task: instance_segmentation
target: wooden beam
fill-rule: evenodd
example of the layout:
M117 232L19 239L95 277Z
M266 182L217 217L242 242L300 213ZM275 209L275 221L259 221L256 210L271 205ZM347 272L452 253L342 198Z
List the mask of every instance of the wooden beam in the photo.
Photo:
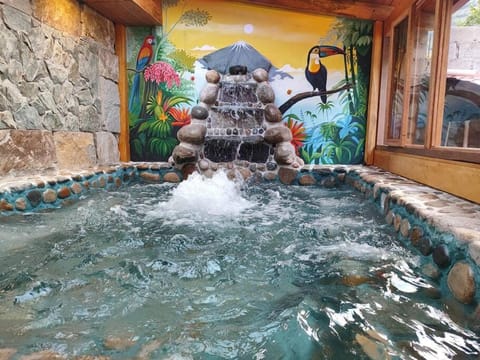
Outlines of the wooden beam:
M300 12L305 12L311 14L318 14L349 17L354 18L373 20L385 20L393 10L393 6L378 3L373 1L351 0L338 0L334 1L320 0L256 0L242 0L237 2L259 5L271 8L276 8Z
M125 25L115 24L115 50L118 57L119 73L118 83L120 99L120 127L119 144L120 160L126 162L130 161L129 127L128 112L128 89L127 76L126 53L126 29Z
M376 150L374 165L391 172L429 186L452 194L480 204L480 183L478 179L480 178L480 164L476 164L463 162L432 158L402 153L397 153L384 150Z
M398 19L402 18L408 14L411 6L416 0L400 0L395 2L393 9L389 16L385 21L384 26L386 31L389 32L393 29L393 27L398 21Z
M445 91L447 84L448 54L450 45L451 11L451 1L439 2L437 25L435 36L434 52L433 55L435 60L432 65L436 65L432 74L434 80L433 93L431 112L431 121L429 130L431 133L429 140L430 147L442 146L441 141L443 129L443 122L445 102Z
M384 107L385 109L384 133L383 135L385 144L396 146L401 146L401 134L394 138L392 129L393 124L392 121L392 117L394 104L395 92L397 89L394 88L394 79L397 80L399 76L397 65L399 58L395 48L396 42L396 35L393 27L396 26L406 19L405 17L408 16L409 9L405 10L402 16L394 20L397 21L388 28L386 26L386 22L384 22L384 35L389 34L390 40L389 39L388 60L388 68L386 76L386 95ZM401 91L404 92L404 87Z
M151 24L154 25L161 25L163 21L162 16L162 1L160 0L130 0L132 1L140 8L149 13L151 17L155 20L155 24ZM125 0L123 1L127 1L129 0Z
M162 10L161 1L153 0L82 0L86 5L92 8L107 18L118 24L133 26L156 26L162 24Z
M375 21L373 31L372 55L370 81L369 88L368 110L366 122L366 135L364 160L366 165L372 165L374 161L374 151L377 140L377 132L379 111L380 95L380 88L382 64L383 44L383 23L380 21Z
M376 150L381 150L385 151L415 155L425 157L449 160L454 161L461 161L475 163L480 165L480 154L476 148L452 147L434 147L430 149L426 149L420 146L400 147L377 145Z
M404 146L411 142L409 138L410 137L408 133L409 127L408 121L409 123L410 106L412 101L411 96L412 70L411 70L413 65L411 60L413 59L415 47L414 38L413 11L411 8L408 14L407 36L406 49L405 78L404 80L403 97L402 123L401 128L401 145Z

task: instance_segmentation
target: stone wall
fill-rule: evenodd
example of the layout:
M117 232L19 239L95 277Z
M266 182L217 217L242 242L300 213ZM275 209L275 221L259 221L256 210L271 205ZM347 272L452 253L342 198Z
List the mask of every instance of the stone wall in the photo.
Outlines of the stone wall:
M86 168L96 165L116 163L119 159L118 144L118 135L120 131L118 80L118 60L114 52L115 31L113 23L76 0L0 0L0 175L26 173L69 168Z
M463 26L457 27L453 26L451 30L448 59L448 65L449 69L453 69L470 70L478 72L480 67L479 63L480 57L480 43L479 26Z

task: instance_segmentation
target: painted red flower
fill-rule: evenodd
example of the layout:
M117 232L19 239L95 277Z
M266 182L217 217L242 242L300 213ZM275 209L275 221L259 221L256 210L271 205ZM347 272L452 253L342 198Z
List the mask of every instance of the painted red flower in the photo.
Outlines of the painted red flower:
M180 78L173 67L168 63L160 61L154 63L145 69L144 74L145 80L154 82L157 84L166 83L168 88L170 88L175 84L180 87Z
M169 112L173 117L175 121L171 124L174 126L182 127L191 123L191 116L190 112L188 108L184 108L180 109L176 108L171 108Z
M295 148L297 155L299 154L299 150L304 144L306 137L305 129L303 123L295 120L291 118L288 118L287 122L285 124L290 130L292 134L292 138L291 142L292 144Z

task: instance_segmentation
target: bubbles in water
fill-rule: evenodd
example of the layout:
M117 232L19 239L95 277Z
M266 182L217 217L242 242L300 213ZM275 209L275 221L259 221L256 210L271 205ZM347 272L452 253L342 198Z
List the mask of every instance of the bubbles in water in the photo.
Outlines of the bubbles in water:
M284 187L274 183L245 187L228 179L225 173L218 173L210 180L195 174L175 189L173 184L140 184L99 195L94 201L87 201L50 213L29 216L24 223L10 222L0 224L0 290L4 301L0 301L0 344L18 349L18 358L40 348L49 348L71 358L77 355L113 355L119 358L131 358L135 355L153 358L176 358L337 359L379 358L406 359L477 358L480 351L478 335L456 322L466 309L441 302L441 281L422 276L422 260L395 240L397 234L385 227L383 217L375 217L376 209L348 191L294 186ZM100 346L109 335L136 339L137 346L113 352ZM21 234L27 230L33 233L26 248L10 245L4 234Z
M110 208L110 210L111 212L117 215L126 219L127 217L128 219L128 213L122 208L123 207L119 205L115 205Z
M228 179L227 175L223 172L219 171L211 178L207 178L197 173L193 173L187 180L181 183L171 191L171 196L168 201L159 203L154 210L148 212L148 216L157 217L183 218L187 217L202 218L204 221L212 216L230 217L234 217L238 215L243 211L254 206L253 202L248 200L242 196L241 188L241 184Z

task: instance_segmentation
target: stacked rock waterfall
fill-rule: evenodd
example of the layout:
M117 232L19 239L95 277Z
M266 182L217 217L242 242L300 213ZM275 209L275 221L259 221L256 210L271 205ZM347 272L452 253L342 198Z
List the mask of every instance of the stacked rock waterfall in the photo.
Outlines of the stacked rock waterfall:
M185 172L186 167L208 174L217 168L216 164L206 158L203 151L207 133L207 123L213 106L218 104L219 92L223 82L242 81L253 78L255 86L255 95L263 111L263 121L261 125L263 129L263 141L268 144L274 149L273 158L278 166L298 169L304 165L303 160L296 155L295 148L291 143L292 137L290 129L283 124L281 112L274 103L275 97L274 91L268 81L268 74L266 70L260 68L255 70L250 74L236 74L222 75L214 70L207 71L206 76L207 83L200 93L198 105L194 106L191 111L192 119L191 123L181 128L176 136L180 142L173 151L171 160L176 168ZM237 125L242 129L242 124Z
M264 125L266 129L264 136L264 140L275 147L274 159L278 165L283 165L290 166L294 168L298 168L304 165L303 160L297 156L293 145L291 144L292 136L290 129L283 124L281 112L274 103L275 95L271 86L268 82L268 73L263 69L256 69L253 73L253 78L259 83L256 92L258 98L264 105Z

